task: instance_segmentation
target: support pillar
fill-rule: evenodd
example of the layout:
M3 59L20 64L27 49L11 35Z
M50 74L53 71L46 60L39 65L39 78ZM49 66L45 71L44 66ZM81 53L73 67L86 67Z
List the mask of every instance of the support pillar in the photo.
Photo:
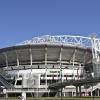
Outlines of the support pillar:
M48 96L49 98L49 94L50 90L48 90Z
M7 53L4 53L4 54L6 61L6 67L8 67L8 60Z
M94 96L92 94L92 90L91 92L91 96Z
M6 92L6 100L8 98L8 94Z
M19 63L19 56L17 51L16 50L17 62L17 66L18 68L20 64Z
M71 96L73 97L73 90Z
M33 59L31 47L30 48L29 50L30 54L30 61L31 73L32 71L32 67Z
M19 58L18 51L16 51L16 55L17 59L16 58L17 62L17 67L18 71L17 74L19 78L19 67L20 63Z
M73 79L75 79L74 67L75 62L76 50L75 48L72 58L73 68L73 77L72 75ZM71 62L71 59L70 60Z
M61 87L61 92L60 96L62 97L62 89Z
M99 89L97 89L97 96L99 96Z
M76 96L78 96L78 86L76 86Z
M22 92L22 100L26 100L26 92Z
M64 92L64 98L65 96L65 90Z
M81 86L79 86L79 95L81 98Z

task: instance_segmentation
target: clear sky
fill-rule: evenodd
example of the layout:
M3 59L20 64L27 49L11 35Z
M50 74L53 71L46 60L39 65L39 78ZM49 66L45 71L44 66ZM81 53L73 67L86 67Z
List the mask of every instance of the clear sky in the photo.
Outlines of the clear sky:
M99 38L100 36L100 0L0 0L0 47L4 47L16 44L25 40L33 38L35 36L39 36L48 34L51 35L71 34L72 35L80 35L87 36L92 33L96 33Z

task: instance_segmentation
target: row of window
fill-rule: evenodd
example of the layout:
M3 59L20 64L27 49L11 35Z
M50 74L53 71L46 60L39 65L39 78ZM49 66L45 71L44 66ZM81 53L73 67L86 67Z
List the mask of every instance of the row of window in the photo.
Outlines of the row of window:
M49 84L57 82L59 80L47 80L47 84ZM22 85L22 80L17 80L16 86L17 85ZM46 80L40 80L40 85L44 85L46 82Z
M60 80L47 80L47 84L55 83L59 81ZM46 84L46 80L40 80L40 85L45 85Z
M61 75L63 77L74 77L72 76L79 77L83 77L83 75L77 76L79 75ZM51 75L47 75L47 77L60 77L60 75ZM41 77L45 77L45 75L41 75Z

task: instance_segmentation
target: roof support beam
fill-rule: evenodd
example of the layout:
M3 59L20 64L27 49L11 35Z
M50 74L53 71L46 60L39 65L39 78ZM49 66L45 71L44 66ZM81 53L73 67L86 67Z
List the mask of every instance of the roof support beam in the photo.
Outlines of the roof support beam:
M47 47L45 47L45 67L47 70Z
M19 62L19 58L18 51L14 51L16 52L17 61L18 73L17 74L19 78L19 67L20 63Z
M19 58L18 51L16 51L17 63L17 67L19 67L20 63L19 62Z
M70 59L70 63L71 63L71 59L74 67L75 58L75 55L77 51L75 47L73 54L72 52L72 55Z
M6 64L6 67L8 67L8 60L7 53L4 53L5 58L6 62L5 60Z
M77 52L76 47L73 54L73 59L72 57L73 61L73 67L74 65L76 54L76 50Z
M30 53L30 65L32 69L32 61L33 57L32 56L32 51L30 47L29 51Z
M77 52L76 47L73 53L72 58L73 70L73 79L75 79L74 70L75 61L76 53ZM70 61L71 61L71 60L70 59Z
M86 64L86 60L87 52L86 50L83 56L83 64L85 65Z

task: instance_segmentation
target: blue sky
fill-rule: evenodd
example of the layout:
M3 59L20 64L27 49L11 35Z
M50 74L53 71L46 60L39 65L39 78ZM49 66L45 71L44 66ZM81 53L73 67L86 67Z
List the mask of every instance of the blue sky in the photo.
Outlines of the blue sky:
M35 36L39 36L48 34L51 35L71 34L72 35L80 35L87 36L92 33L96 33L98 38L99 36L100 38L100 0L0 0L0 47L4 47L16 44L25 40L33 38Z

